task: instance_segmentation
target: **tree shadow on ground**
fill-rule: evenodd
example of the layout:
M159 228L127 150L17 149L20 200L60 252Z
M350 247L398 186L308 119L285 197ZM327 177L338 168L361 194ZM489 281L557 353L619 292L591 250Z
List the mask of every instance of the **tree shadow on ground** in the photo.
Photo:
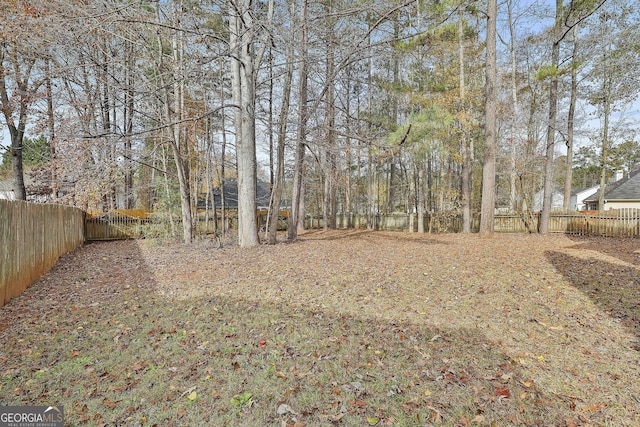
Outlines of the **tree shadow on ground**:
M578 416L573 405L539 389L512 359L476 329L436 327L407 321L355 316L269 301L256 302L247 296L180 299L163 297L154 290L153 268L147 265L135 241L90 244L67 256L28 291L0 311L12 325L0 334L1 402L18 405L46 405L55 401L64 407L69 425L283 425L299 421L310 425L433 425L508 424L539 426L563 425L566 419Z
M564 252L549 251L546 255L557 271L562 274L569 283L585 295L592 301L605 313L625 326L636 338L635 350L640 350L640 306L640 272L637 267L623 263L618 264L594 258L573 256ZM629 255L619 249L610 249L594 246L593 239L587 239L586 244L578 245L569 249L589 249L598 251L610 256ZM581 243L585 242L580 238Z
M571 249L580 249L596 251L619 259L625 262L637 265L640 265L640 239L633 237L611 237L589 236L567 235L568 238L577 244Z

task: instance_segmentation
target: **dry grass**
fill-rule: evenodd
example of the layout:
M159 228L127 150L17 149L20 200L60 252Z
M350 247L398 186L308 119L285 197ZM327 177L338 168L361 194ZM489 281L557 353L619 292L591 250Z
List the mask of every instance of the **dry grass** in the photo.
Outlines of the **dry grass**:
M636 426L640 425L639 347L640 321L639 241L631 239L571 239L563 236L499 235L492 239L454 235L353 232L305 233L297 243L244 250L201 242L190 247L134 241L91 244L63 258L51 272L0 312L0 401L5 404L63 404L69 425L279 426L284 425L477 426Z

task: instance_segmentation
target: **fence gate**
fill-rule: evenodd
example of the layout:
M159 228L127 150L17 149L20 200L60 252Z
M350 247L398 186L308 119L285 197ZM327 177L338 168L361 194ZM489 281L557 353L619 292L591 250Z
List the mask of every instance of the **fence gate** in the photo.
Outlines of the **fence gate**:
M148 217L148 211L126 210L115 210L109 212L94 214L87 213L85 220L85 237L87 241L113 240L117 240L142 237L142 226L152 221Z

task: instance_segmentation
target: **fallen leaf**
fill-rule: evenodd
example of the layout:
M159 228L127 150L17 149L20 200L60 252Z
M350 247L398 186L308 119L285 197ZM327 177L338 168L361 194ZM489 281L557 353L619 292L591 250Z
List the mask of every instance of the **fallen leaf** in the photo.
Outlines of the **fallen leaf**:
M104 400L103 398L103 404L106 406L110 409L114 409L116 405L116 402L112 401L108 400L110 399L105 398Z
M192 391L191 393L187 395L187 399L191 401L193 401L197 399L198 397L198 395L196 391Z
M606 407L606 405L602 404L595 404L590 406L584 411L582 412L589 411L597 411Z
M367 417L367 421L368 425L373 426L375 426L380 420L379 418L375 417Z
M366 402L360 399L356 399L351 402L351 404L352 406L360 408L365 408L369 405Z
M510 396L510 392L508 389L504 388L497 388L494 394L499 397L509 398Z
M566 427L577 427L577 425L572 419L568 418L565 422L566 423Z

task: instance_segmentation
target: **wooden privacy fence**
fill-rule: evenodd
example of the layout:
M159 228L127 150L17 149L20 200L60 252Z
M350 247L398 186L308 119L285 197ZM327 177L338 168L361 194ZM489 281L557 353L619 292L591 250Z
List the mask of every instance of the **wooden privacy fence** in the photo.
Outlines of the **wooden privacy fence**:
M585 213L577 212L555 212L551 213L548 232L581 235L618 236L640 236L640 209L628 208L608 211L602 213L592 212ZM521 213L504 213L496 214L494 218L494 231L498 233L535 233L538 229L541 214L537 212L525 212ZM461 232L463 224L461 215L448 212L424 214L424 231L433 233L452 232ZM384 230L410 230L417 231L418 227L417 216L403 213L396 213L388 215L377 215L372 217L373 229ZM367 226L367 215L351 214L337 215L337 228L362 228ZM321 228L325 225L322 218L308 217L306 223L307 228ZM480 223L480 214L473 214L471 224L471 231L478 232Z
M141 237L143 236L143 227L148 224L152 224L153 220L150 216L153 211L143 210L116 210L104 213L102 212L95 213L91 212L87 213L85 225L86 241L111 240L116 240Z
M106 212L88 212L85 227L86 241L97 241L147 237L163 237L171 234L172 226L176 228L175 235L183 234L178 229L182 224L180 213L174 213L171 218L167 212L160 212L148 210L127 210L123 209ZM194 225L196 233L207 234L214 233L221 225L221 213L218 209L217 214L216 225L214 225L214 218L204 212L199 212L194 221ZM225 224L227 229L233 228L237 223L237 211L226 210ZM266 215L266 211L259 211L258 221Z
M550 217L549 232L580 235L621 236L640 236L640 209L619 209L605 212L601 214L594 212L553 212ZM156 235L168 235L170 228L169 216L149 211L131 211L119 210L87 217L86 228L86 240L105 240L143 237L152 226ZM525 212L521 213L499 213L494 216L494 232L499 233L535 233L539 229L540 213ZM424 231L432 233L461 232L463 225L462 216L456 213L442 212L424 215ZM376 215L372 217L373 229L395 231L418 230L417 216L403 213L394 213L387 215ZM367 216L359 214L338 214L336 220L337 228L367 228ZM197 232L205 234L214 232L214 220L199 213L194 225ZM308 215L305 221L306 229L324 228L324 219ZM237 222L237 211L226 211L227 229L233 228ZM286 229L288 216L288 211L280 211L279 229ZM475 213L472 217L471 230L476 233L479 229L480 215ZM266 211L258 211L258 224L264 226ZM180 226L180 217L174 217L174 223ZM218 228L220 226L218 213Z
M17 201L0 200L0 307L21 293L54 265L60 256L75 249L85 242L84 228L84 214L82 210L73 207L53 204L40 204Z
M640 236L640 209L625 208L621 209L606 211L602 213L594 212L553 212L550 217L549 226L549 231L555 233L561 233L577 235L620 236ZM495 222L495 232L535 232L538 228L541 213L531 213L529 214L504 214L496 215Z

